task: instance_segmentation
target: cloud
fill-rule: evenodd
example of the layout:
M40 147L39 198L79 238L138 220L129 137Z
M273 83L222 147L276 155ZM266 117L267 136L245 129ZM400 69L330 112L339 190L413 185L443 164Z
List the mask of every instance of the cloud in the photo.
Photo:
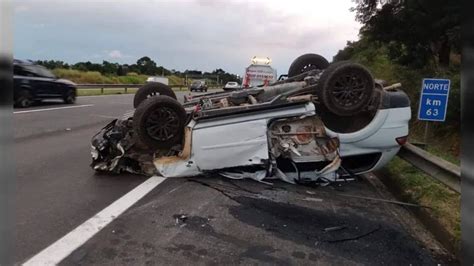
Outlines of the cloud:
M116 59L121 58L123 57L122 53L118 50L113 50L109 52L108 55L111 59L112 58Z
M67 5L58 0L21 0L21 9L31 12L16 12L14 19L15 53L24 58L30 58L35 55L35 49L42 48L46 57L33 59L45 59L54 58L73 63L79 61L98 61L114 59L123 63L132 63L142 56L148 56L160 65L176 70L195 69L210 71L219 68L241 75L253 56L269 56L279 73L284 73L295 57L308 52L319 53L331 61L333 55L345 46L347 40L357 40L360 26L349 9L353 4L350 0L342 1L312 0L313 1L292 0L291 4L282 0L229 0L225 1L213 0L118 0L114 1L108 0L95 1L91 0L69 0ZM32 28L35 24L48 26L40 31ZM103 54L101 58L89 57L94 54ZM112 44L115 51L109 50Z

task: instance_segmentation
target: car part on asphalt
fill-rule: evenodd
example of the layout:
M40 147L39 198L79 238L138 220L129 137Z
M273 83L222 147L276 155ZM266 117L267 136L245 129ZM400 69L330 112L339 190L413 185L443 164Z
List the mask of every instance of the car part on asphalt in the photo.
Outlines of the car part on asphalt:
M177 99L176 95L172 89L167 85L159 82L149 82L143 86L138 89L134 96L133 105L136 109L139 105L141 103L148 98L152 97L153 96L161 95L168 96L176 100Z

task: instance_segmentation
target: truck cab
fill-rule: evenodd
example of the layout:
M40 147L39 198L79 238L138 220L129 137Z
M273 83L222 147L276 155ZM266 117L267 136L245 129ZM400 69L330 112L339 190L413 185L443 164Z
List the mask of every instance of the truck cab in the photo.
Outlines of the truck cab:
M267 57L265 58L253 57L250 65L246 68L244 73L242 87L244 88L248 88L260 86L264 86L268 85L277 81L277 73L275 69L271 67L270 62L271 64L271 59Z

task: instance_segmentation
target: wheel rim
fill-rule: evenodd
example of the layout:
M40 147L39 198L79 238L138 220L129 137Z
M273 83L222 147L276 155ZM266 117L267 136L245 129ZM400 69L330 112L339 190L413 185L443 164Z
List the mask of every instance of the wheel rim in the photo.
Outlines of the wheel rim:
M20 102L20 106L23 107L29 107L31 104L32 102L27 98L25 97L21 99Z
M368 83L366 79L354 72L348 72L347 74L341 75L335 79L331 87L332 89L330 92L332 96L334 103L340 106L345 107L352 107L356 106L362 102L366 93Z
M150 137L156 140L161 141L165 141L170 139L178 135L179 131L179 117L177 113L173 109L166 107L160 107L153 111L146 119L145 123L147 132Z
M301 69L300 73L304 73L312 70L319 69L316 65L308 64L306 65Z
M148 94L147 97L148 98L155 96L162 95L158 92L152 92Z
M74 93L70 93L68 96L67 101L72 103L75 102L75 97Z

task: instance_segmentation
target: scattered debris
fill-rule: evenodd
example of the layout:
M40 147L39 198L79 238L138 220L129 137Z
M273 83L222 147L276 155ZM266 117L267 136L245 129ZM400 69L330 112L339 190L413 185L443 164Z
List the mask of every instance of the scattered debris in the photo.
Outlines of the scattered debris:
M398 201L379 198L370 197L354 195L346 194L339 193L340 196L349 197L363 199L375 201L377 201L389 203L401 205L415 207L420 207L432 209L431 208L430 206L416 204Z
M186 223L186 220L189 218L184 214L177 214L173 215L174 216L172 217L176 219L175 220L176 225L181 225Z
M307 198L305 198L302 200L309 201L317 202L321 202L324 200L320 198L305 197Z

